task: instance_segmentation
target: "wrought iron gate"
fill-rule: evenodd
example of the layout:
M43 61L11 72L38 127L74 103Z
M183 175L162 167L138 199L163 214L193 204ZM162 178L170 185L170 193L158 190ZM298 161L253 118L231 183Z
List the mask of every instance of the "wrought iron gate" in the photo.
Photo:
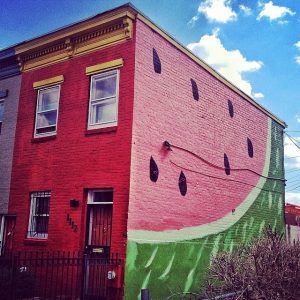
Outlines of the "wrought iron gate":
M40 252L20 253L3 257L0 257L0 300L31 299L41 299L96 300L113 300L122 299L122 281L123 261L116 255L112 255L107 258L92 256L78 252Z

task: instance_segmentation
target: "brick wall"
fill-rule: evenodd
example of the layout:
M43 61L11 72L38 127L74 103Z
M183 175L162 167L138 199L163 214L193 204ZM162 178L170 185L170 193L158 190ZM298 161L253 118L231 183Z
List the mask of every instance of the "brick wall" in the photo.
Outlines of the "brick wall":
M250 190L249 185L219 180L216 186L216 179L189 172L172 164L173 162L181 166L223 178L246 181L251 185L255 185L259 177L250 172L232 172L230 176L183 151L174 148L172 152L163 151L162 144L165 140L200 155L204 159L218 166L224 167L224 153L228 156L231 168L249 168L261 174L263 167L266 148L268 121L267 116L231 90L166 41L140 22L137 27L136 76L134 114L132 168L132 200L130 204L129 229L138 229L146 227L156 230L181 228L185 226L204 224L220 218L237 206ZM151 155L159 167L159 177L156 183L149 182L149 161ZM181 170L187 177L187 193L184 198L179 194L178 181ZM161 74L154 73L152 54L153 47L157 50L161 63ZM194 100L190 78L195 80L199 90L199 101ZM247 138L252 140L254 151L254 158L248 157ZM230 117L228 109L228 100L232 101L234 109L234 117ZM140 220L140 211L145 211L152 217L146 220ZM164 212L161 223L156 222L156 218L161 218L160 206ZM151 201L139 201L139 199L149 199L151 196ZM181 216L182 209L187 213ZM162 198L170 201L161 201Z
M132 117L133 86L134 68L134 40L40 69L24 73L22 80L20 103L20 108L18 117L11 195L9 209L10 213L16 213L17 217L14 235L14 249L37 250L82 250L85 242L86 224L86 189L95 188L114 188L112 243L112 252L118 252L124 256L125 252L129 177ZM113 132L86 135L89 98L89 89L90 81L85 72L86 67L116 59L123 58L124 64L120 71L120 89L118 123L117 130ZM33 82L53 77L59 75L64 75L64 81L61 86L57 130L57 134L55 139L37 142L33 137L37 91L33 89ZM30 202L30 192L51 190L51 195L48 239L44 241L31 240L26 238L28 225ZM68 213L78 227L78 232L73 232L66 219ZM69 199L79 199L79 208L70 208Z
M232 251L242 243L248 243L260 234L266 225L283 232L283 203L284 185L281 180L266 179L267 176L283 179L283 130L281 126L210 74L141 21L138 21L136 39L136 72L131 164L130 196L128 220L128 236L125 287L126 299L136 299L142 288L149 288L152 299L162 299L170 296L170 291L177 292L199 291L201 283L213 257L220 251ZM150 160L152 156L158 168L158 180L150 179ZM195 81L198 88L199 99L195 100L193 95L191 78ZM223 161L226 154L230 167L230 174L226 174L225 167L229 171ZM161 73L155 71L153 61L161 63ZM181 186L187 185L186 195L181 195L179 187L179 180ZM163 146L164 141L170 142L172 151L168 151ZM234 114L230 115L228 100L232 102ZM185 175L186 181L180 179L181 171ZM248 148L248 144L253 146L253 154Z
M1 80L0 81L0 90L8 90L8 96L4 98L4 112L1 132L0 137L0 214L7 213L8 207L9 193L11 177L12 166L13 152L14 146L16 125L18 108L20 87L21 80L21 76L16 76Z

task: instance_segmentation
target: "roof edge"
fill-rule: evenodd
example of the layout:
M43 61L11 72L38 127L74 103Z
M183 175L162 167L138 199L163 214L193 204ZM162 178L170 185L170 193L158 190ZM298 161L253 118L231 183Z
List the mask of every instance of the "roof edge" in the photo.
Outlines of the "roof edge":
M195 62L202 67L212 75L234 91L254 106L260 110L275 121L284 128L286 128L289 126L286 123L271 112L260 104L256 102L253 98L248 95L231 82L210 66L207 63L197 56L190 50L185 46L179 42L171 35L157 25L150 19L138 10L132 5L130 3L130 7L138 12L137 18L143 22L156 32L162 36L167 40L174 46L189 57Z
M154 23L150 18L146 16L133 5L130 3L125 3L125 4L103 12L82 20L70 24L59 28L44 34L22 42L16 44L6 48L0 50L0 60L4 58L11 57L24 51L26 51L26 45L34 44L39 40L51 35L55 35L59 32L64 33L62 32L70 30L74 27L78 27L84 23L92 22L94 18L95 19L105 16L115 16L118 12L127 10L130 13L134 15L134 17L142 21L152 29L163 37L179 50L185 54L189 57L196 63L202 67L213 76L238 94L251 104L260 110L279 124L284 128L288 127L286 123L260 104L258 103L251 97L241 90L234 84L227 79L210 66L207 63L197 56L185 46L179 42L171 35ZM10 50L13 49L13 52Z

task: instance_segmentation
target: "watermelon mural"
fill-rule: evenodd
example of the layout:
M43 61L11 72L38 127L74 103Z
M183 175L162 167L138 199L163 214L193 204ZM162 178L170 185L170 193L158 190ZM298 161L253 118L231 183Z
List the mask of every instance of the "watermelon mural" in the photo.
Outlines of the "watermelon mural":
M125 299L139 299L141 288L149 288L153 299L162 299L177 291L199 291L212 257L223 251L231 251L242 243L247 243L260 234L267 225L283 232L283 197L284 187L282 127L261 111L236 94L180 52L141 22L137 20L136 29L136 72L129 204L128 223L128 237L125 279Z

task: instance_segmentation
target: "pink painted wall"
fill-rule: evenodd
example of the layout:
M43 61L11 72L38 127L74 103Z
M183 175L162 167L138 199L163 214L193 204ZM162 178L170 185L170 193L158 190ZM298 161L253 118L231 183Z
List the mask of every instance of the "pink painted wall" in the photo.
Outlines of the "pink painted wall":
M138 20L136 26L136 62L134 110L129 211L128 230L143 229L154 230L175 229L209 223L222 217L240 204L251 190L252 186L226 180L233 179L255 185L259 179L258 175L245 171L232 171L228 177L224 171L209 166L191 155L176 149L170 152L163 150L162 143L166 140L173 144L186 148L218 166L224 167L224 152L228 156L231 168L248 168L262 174L267 136L268 117L240 96L219 81L164 39ZM149 177L149 162L151 155L159 167L159 178L154 184ZM178 180L182 169L187 179L187 193L184 197L179 193ZM155 47L161 61L162 73L158 74L154 72L152 51ZM199 101L194 101L190 78L197 82L200 97ZM196 171L226 179L222 180L206 177L177 167L173 163ZM248 157L247 137L251 139L254 149L254 158ZM234 108L234 118L229 116L227 99L232 101Z

